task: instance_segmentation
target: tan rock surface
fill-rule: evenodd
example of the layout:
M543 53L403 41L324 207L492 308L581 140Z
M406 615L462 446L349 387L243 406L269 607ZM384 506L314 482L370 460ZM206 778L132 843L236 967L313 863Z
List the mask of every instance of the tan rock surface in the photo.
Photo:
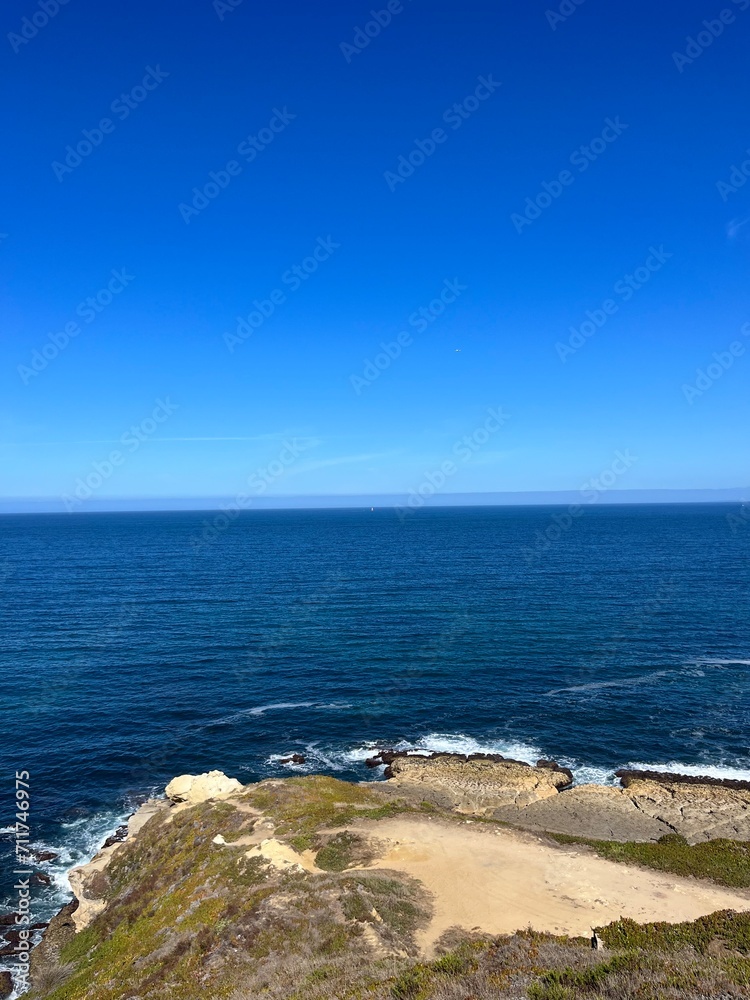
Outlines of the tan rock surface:
M468 760L452 757L427 758L412 756L396 758L390 766L389 786L418 793L424 800L468 814L485 815L500 807L508 805L522 806L558 794L558 789L568 783L567 777L562 773L547 769L527 766L508 761Z
M223 772L216 770L198 775L183 775L175 778L166 786L165 794L173 803L193 805L212 799L225 797L242 790L243 786L237 779L227 777Z
M647 815L667 825L674 831L682 835L691 843L720 838L750 840L750 790L737 790L709 784L691 784L676 782L659 782L642 779L630 779L625 791L637 808Z
M531 830L542 831L607 840L653 842L672 831L669 826L638 808L626 790L618 787L595 785L581 785L565 791L557 796L534 802L521 809L510 805L494 811L494 818Z

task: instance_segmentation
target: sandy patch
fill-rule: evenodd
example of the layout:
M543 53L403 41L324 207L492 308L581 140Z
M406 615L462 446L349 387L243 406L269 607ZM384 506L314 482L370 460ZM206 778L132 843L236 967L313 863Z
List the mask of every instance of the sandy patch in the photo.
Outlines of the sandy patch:
M434 915L429 927L418 935L419 946L428 954L442 933L453 925L495 934L508 933L529 927L558 934L590 935L591 928L626 916L641 922L663 920L673 922L688 920L722 909L750 910L750 892L729 890L694 880L615 863L569 847L557 847L529 834L473 823L454 824L433 819L412 819L407 817L367 824L367 829L379 842L385 842L386 852L369 868L387 868L401 871L420 880L434 898Z

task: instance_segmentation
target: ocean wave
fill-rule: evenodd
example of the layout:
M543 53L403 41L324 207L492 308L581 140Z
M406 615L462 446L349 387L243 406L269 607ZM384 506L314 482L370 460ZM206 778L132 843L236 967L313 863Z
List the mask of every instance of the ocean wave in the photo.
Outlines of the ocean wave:
M673 670L660 670L630 678L625 678L617 680L598 681L564 687L550 690L545 694L548 696L569 693L585 692L609 688L636 687L673 673Z
M750 665L750 660L746 659L711 659L707 658L696 661L697 664L704 665L726 666L737 665Z
M216 726L232 724L246 717L258 717L273 711L285 711L308 708L318 711L333 711L348 710L352 708L352 704L335 702L331 703L322 703L311 701L293 703L289 702L273 703L257 706L234 713L230 715L201 724L197 729L204 729Z
M383 741L366 741L351 749L344 752L343 757L352 764L360 763L385 748L425 755L431 752L441 752L462 754L466 755L476 753L498 754L532 764L545 754L533 745L515 741L491 740L481 741L465 734L431 733L415 741L404 740L394 743Z

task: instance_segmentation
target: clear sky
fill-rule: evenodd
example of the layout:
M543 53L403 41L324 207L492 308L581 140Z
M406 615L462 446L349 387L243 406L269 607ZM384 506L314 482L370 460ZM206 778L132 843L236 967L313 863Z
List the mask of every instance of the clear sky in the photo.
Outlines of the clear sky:
M405 492L442 473L448 491L574 490L613 467L617 488L723 488L749 485L750 224L750 109L746 98L750 0L635 2L515 0L409 0L385 2L213 0L7 0L2 11L5 129L0 226L0 456L3 497L60 497L87 482L97 497Z

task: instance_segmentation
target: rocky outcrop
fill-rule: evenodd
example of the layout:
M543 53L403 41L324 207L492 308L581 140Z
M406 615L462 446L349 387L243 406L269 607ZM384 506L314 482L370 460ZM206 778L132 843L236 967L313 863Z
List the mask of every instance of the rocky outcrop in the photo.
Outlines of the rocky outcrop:
M676 781L643 779L629 777L625 793L643 814L667 826L670 832L675 832L685 837L691 844L713 839L724 838L740 840L750 840L750 790L740 790L723 785Z
M512 806L495 810L494 818L534 831L564 834L602 840L635 841L657 841L660 837L673 831L667 824L642 812L623 789L609 786L582 785L563 792L559 795L535 802L520 810Z
M13 992L13 982L11 973L7 971L0 972L0 1000L6 1000L6 998L10 997Z
M663 772L643 770L620 769L615 772L616 776L621 779L621 783L626 789L632 780L640 779L654 781L665 784L707 785L735 790L750 791L750 781L744 780L691 775L668 772Z
M175 778L166 786L165 794L174 804L182 804L195 805L211 799L215 799L225 797L242 790L243 786L237 779L227 777L223 772L217 770L197 775L183 775Z
M704 779L649 772L618 771L623 787L588 785L570 787L573 774L553 761L539 760L535 766L494 755L475 754L467 756L442 753L419 755L406 751L384 750L368 761L369 766L386 765L387 785L413 799L424 800L462 813L489 816L527 829L604 840L654 842L669 833L680 833L690 844L713 839L750 840L750 788L746 782Z
M467 814L487 815L504 806L524 807L535 801L557 795L559 789L569 784L569 778L565 772L547 767L535 767L519 762L513 762L496 757L480 756L468 758L459 755L442 754L429 757L410 755L398 755L389 763L387 772L392 786L419 796L423 800Z
M60 951L74 938L76 931L74 915L79 905L76 899L64 906L52 919L46 929L42 941L31 951L29 975L32 985L42 969L59 961Z

